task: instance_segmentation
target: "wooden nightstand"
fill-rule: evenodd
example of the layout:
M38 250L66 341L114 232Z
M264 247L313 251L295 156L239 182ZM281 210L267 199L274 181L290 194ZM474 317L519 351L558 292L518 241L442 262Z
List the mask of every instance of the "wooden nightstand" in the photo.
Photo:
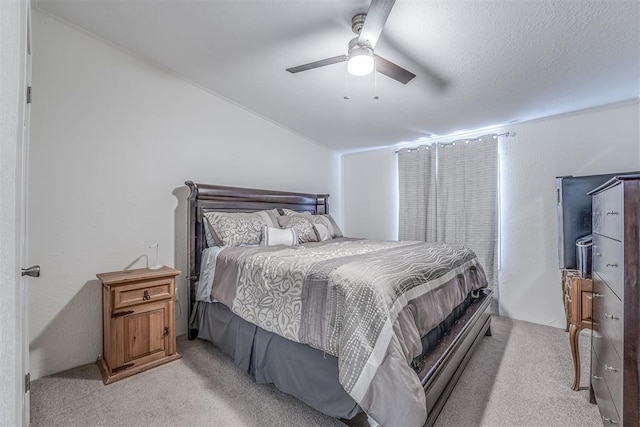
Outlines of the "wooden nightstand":
M563 272L563 280L564 300L569 332L570 344L572 355L575 375L572 390L578 390L580 382L580 360L578 344L579 332L584 328L593 329L592 311L593 293L593 283L592 279L585 279L580 277L577 271L568 270Z
M157 270L143 269L96 274L102 283L103 329L103 357L98 362L104 383L107 384L182 357L176 351L175 320L175 277L181 272L165 266Z

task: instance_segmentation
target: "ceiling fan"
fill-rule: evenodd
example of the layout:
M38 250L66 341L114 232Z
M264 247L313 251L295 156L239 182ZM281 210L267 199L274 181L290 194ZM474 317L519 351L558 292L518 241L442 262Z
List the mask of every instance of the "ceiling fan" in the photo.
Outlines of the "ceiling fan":
M349 41L347 54L316 61L286 69L289 73L296 73L333 64L347 61L347 70L351 75L361 76L369 74L374 70L404 84L412 80L416 75L374 53L374 49L381 34L385 23L396 0L372 0L367 13L359 13L352 17L352 31L359 36Z

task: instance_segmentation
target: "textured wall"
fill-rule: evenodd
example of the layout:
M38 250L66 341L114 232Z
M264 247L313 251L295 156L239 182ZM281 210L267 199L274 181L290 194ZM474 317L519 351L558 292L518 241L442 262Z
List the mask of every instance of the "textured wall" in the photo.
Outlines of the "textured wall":
M501 314L515 318L564 328L557 256L557 241L555 197L555 177L563 175L582 175L625 171L640 170L640 148L639 105L637 102L511 125L502 129L517 132L516 138L500 138L501 162L501 258L499 275ZM397 161L393 148L383 150L343 155L344 230L347 235L360 235L373 238L395 238L397 234L397 217L391 213L397 211L397 186L394 169ZM370 209L374 206L382 206L382 215L372 215Z
M397 162L392 149L370 151L342 156L343 203L344 211L344 227L348 236L376 239L397 240L398 232L398 206L397 195L398 185Z
M112 46L39 12L34 12L34 94L29 186L30 259L42 265L42 277L31 287L30 326L32 376L37 377L94 361L101 350L101 294L95 273L144 266L144 260L134 261L142 255L154 257L148 245L159 242L160 262L181 269L186 275L186 179L204 183L295 191L331 193L330 204L340 222L339 163L338 155L248 111L156 68ZM180 303L177 333L186 333L186 282L184 273L178 280Z
M638 107L636 103L516 125L510 128L517 132L517 137L505 139L501 145L502 221L502 240L500 281L501 285L501 313L511 317L564 328L565 321L561 298L557 253L557 238L555 188L554 176L573 175L585 175L640 170L639 156Z

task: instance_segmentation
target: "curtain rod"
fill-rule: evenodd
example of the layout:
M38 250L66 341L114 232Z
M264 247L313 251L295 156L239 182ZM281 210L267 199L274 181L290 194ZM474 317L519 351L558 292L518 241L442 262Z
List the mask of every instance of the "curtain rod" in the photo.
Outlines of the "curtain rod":
M402 148L394 152L394 154L398 154L400 152L404 150L410 151L414 151L422 147L428 147L433 144L438 144L441 146L455 145L454 144L459 141L465 141L465 143L481 141L481 136L476 138L463 138L453 141L444 143L440 142L434 142L429 144L425 144L413 147L407 148ZM507 132L499 134L493 134L495 138L503 136L506 137L512 137L516 136L516 132Z

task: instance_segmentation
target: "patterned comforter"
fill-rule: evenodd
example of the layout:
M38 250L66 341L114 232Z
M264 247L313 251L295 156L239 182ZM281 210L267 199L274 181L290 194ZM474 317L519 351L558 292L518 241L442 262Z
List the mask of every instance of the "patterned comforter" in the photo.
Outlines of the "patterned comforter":
M444 320L455 307L460 304L471 291L486 286L485 274L474 253L469 249L459 245L411 242L377 241L340 238L329 241L292 247L228 247L218 252L210 296L227 305L234 313L264 329L294 341L306 344L337 357L340 383L368 415L373 424L413 426L423 425L427 417L425 398L421 383L409 363L422 352L421 337Z

